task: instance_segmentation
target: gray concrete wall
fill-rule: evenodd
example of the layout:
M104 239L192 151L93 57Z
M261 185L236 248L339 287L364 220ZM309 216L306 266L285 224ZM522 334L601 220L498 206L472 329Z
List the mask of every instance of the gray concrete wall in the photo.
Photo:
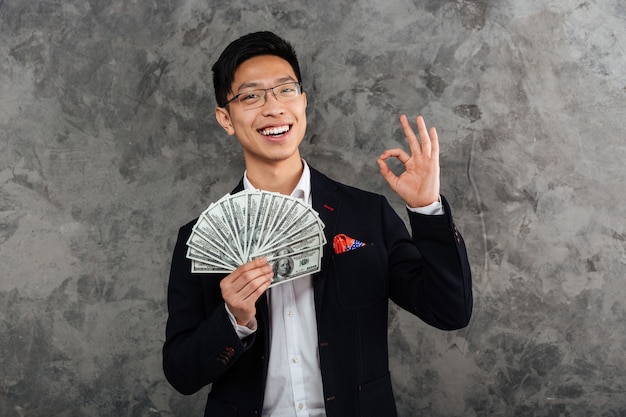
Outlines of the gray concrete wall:
M475 280L475 315L469 328L441 333L393 307L390 317L391 363L400 416L626 416L626 232L625 228L626 6L622 0L335 0L331 1L67 0L2 0L0 12L0 416L200 416L206 391L187 398L175 393L163 379L160 362L166 316L165 293L170 257L178 227L200 213L209 203L229 191L242 174L242 158L235 140L226 136L214 121L210 67L227 42L251 30L271 29L291 40L299 51L309 103L309 132L301 151L310 164L347 183L386 194L397 208L403 208L378 175L375 159L383 149L405 144L397 119L399 114L422 115L439 129L442 145L442 186L468 244Z

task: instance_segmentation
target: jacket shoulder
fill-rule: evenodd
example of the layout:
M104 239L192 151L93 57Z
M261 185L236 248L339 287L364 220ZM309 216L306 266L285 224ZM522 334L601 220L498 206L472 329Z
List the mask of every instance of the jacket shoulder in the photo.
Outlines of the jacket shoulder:
M317 192L330 193L335 193L355 199L358 201L371 201L383 199L387 199L383 195L345 184L335 180L309 166L311 173L311 181L314 194Z

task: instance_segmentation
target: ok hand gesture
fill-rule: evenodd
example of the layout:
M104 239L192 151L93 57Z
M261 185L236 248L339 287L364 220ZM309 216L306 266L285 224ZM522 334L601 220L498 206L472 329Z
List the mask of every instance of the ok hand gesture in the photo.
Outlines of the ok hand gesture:
M414 132L405 115L401 115L400 122L409 145L411 155L407 154L402 148L386 149L377 160L381 174L385 179L393 191L397 193L406 203L410 207L414 208L427 206L440 199L440 184L439 145L436 129L432 127L429 134L422 116L416 117L418 136ZM392 172L387 164L386 160L392 157L397 158L404 166L404 171L398 177Z

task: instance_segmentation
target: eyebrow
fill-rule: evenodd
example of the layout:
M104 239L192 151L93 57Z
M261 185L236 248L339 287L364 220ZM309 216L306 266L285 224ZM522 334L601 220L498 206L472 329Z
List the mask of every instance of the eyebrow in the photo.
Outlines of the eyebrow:
M239 88L235 91L239 92L245 89L263 88L262 87L262 83L258 82L246 82L239 86ZM287 76L276 79L274 82L275 82L274 86L279 85L286 82L295 81L292 76Z

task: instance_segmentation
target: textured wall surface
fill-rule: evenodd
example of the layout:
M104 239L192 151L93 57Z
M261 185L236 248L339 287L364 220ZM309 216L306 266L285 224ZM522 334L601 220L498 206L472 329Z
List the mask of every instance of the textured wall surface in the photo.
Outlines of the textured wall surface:
M475 313L469 328L454 332L439 332L394 307L390 313L391 366L400 416L626 416L626 206L626 127L626 4L621 0L327 0L319 1L79 0L0 0L0 416L201 416L206 391L186 398L172 390L163 378L160 361L166 316L165 293L169 263L178 227L198 215L211 202L230 190L243 172L240 147L215 124L210 67L228 41L252 30L271 29L288 38L298 50L309 100L309 131L301 150L309 163L339 180L387 195L396 208L403 209L377 172L375 159L383 149L405 145L397 115L424 115L428 124L437 125L442 143L442 190L453 206L457 224L467 240L475 279Z

